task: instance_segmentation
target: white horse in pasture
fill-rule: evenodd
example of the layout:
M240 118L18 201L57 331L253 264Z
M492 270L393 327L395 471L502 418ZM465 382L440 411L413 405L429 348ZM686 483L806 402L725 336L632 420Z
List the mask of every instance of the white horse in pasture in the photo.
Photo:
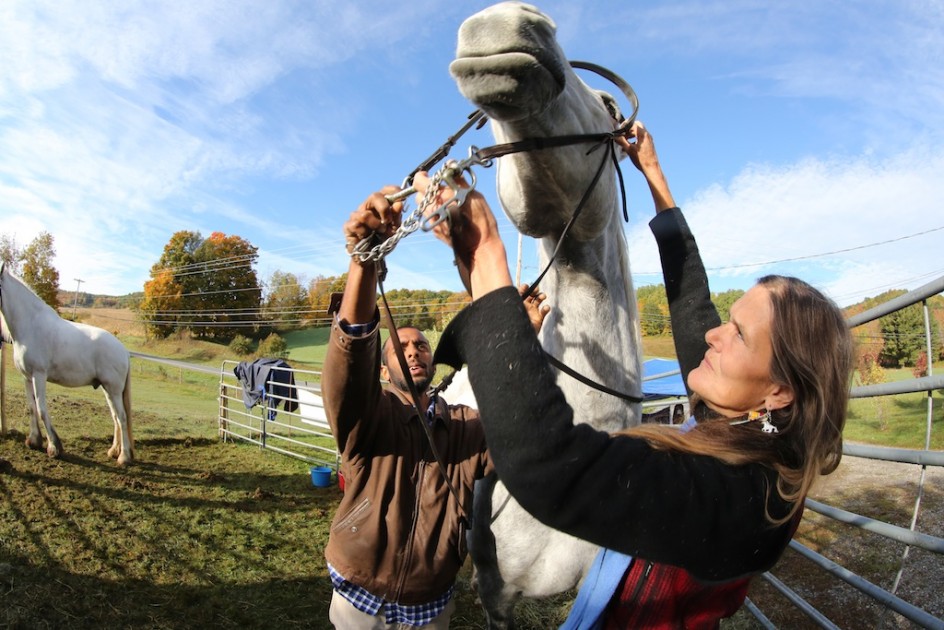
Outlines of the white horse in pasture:
M102 329L64 320L26 285L0 264L0 321L3 341L13 344L15 365L25 378L27 399L31 414L30 432L25 445L40 451L43 447L39 424L40 418L45 426L48 441L46 450L49 457L60 457L63 451L62 443L51 422L46 403L46 381L69 387L94 386L103 388L114 423L114 439L108 453L120 466L133 462L133 440L131 434L130 361L129 352L116 337Z
M539 239L541 268L551 259L559 238L583 196L592 191L580 215L561 244L555 261L539 285L552 308L539 335L546 351L576 371L613 390L640 397L641 351L637 310L621 216L617 179L612 166L593 184L605 146L587 155L590 145L582 144L505 155L498 160L497 182L500 203L520 232ZM555 22L531 5L509 2L498 4L468 18L459 29L456 58L449 68L462 94L489 116L496 142L507 143L528 139L611 132L617 127L618 106L611 95L589 88L574 72L556 40ZM481 506L477 496L470 550L476 569L476 586L492 627L512 627L517 597L544 597L578 586L595 558L598 547L544 526L524 511L498 482L489 505ZM563 373L558 381L577 419L610 433L639 423L641 406L586 386ZM455 403L454 392L446 391L446 397Z

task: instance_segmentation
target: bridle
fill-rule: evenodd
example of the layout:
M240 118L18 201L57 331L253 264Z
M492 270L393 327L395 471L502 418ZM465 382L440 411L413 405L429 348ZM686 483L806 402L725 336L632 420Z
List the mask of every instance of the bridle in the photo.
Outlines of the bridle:
M378 287L392 343L402 374L409 375L409 370L383 286L387 271L384 258L402 238L418 229L430 231L443 221L452 222L452 211L460 207L476 184L472 166L490 167L495 158L512 154L589 143L588 156L603 146L604 154L590 183L560 235L556 246L545 267L522 299L530 297L555 260L566 236L586 205L608 162L613 162L619 180L624 221L628 221L625 187L617 156L615 139L628 134L638 112L638 98L630 85L615 73L596 64L580 61L570 61L572 68L594 72L616 85L632 104L632 112L628 118L617 119L615 130L596 133L527 138L514 142L493 145L482 149L472 146L465 160L448 162L432 176L424 198L410 216L406 218L393 236L382 242L374 238L364 239L355 245L351 255L364 263L372 260L377 266ZM477 110L469 115L463 126L406 177L401 192L386 197L392 202L418 192L411 184L417 173L430 170L447 156L454 145L472 127L481 128L487 120L483 111ZM414 407L449 490L456 499L462 520L466 518L459 496L445 472L444 463L435 446L431 429L423 419L425 414L420 405L420 395L411 378L405 378L411 394ZM642 397L619 392L597 383L567 366L545 351L550 363L577 380L600 391L634 403L642 402ZM430 214L428 208L442 183L452 187L453 197ZM429 391L432 397L443 391L452 381L455 370ZM468 271L456 255L456 262L464 285L471 294ZM459 187L456 178L465 174L471 185Z

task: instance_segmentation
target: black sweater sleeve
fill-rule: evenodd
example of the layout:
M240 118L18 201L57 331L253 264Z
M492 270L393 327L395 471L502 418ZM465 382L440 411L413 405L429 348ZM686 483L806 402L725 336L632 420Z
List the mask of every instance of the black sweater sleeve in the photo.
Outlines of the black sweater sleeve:
M677 355L682 375L687 387L687 374L699 365L707 349L704 333L720 324L720 318L711 300L706 273L694 238L679 208L673 208L659 213L649 224L656 238L659 248Z
M653 449L643 439L599 432L585 424L577 424L541 348L516 290L510 286L482 296L461 312L444 333L437 351L437 361L456 366L467 362L491 454L500 478L520 504L543 523L575 536L618 551L685 568L703 580L725 580L772 567L786 542L783 527L772 527L765 519L765 498L773 480L772 474L761 466L729 466L712 457L682 454ZM679 291L685 287L687 276L682 272Z

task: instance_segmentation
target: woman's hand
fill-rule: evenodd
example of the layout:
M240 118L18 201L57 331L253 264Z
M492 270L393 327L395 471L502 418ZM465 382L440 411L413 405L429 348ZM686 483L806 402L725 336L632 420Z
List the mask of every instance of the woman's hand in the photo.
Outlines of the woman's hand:
M453 248L458 264L468 268L473 299L495 289L512 284L504 246L500 236L496 219L483 195L477 191L471 191L461 206L450 209L450 220L441 222L433 231L439 239ZM430 213L455 196L449 187L440 187L429 207ZM414 177L413 184L418 189L417 202L421 201L431 181L426 173L420 172ZM463 187L466 182L460 177L455 177L458 184Z
M623 149L634 165L645 177L650 189L657 212L675 207L675 203L664 175L655 148L653 138L642 122L637 120L633 123L628 135L636 140L631 143L625 136L617 136L616 141Z

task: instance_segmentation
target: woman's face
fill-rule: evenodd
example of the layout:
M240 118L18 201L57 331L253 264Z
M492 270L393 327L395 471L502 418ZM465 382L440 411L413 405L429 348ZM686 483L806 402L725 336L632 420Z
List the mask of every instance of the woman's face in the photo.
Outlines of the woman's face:
M688 374L688 384L690 389L700 395L709 407L727 417L738 417L748 412L765 408L772 410L782 407L792 401L792 394L787 401L782 397L783 388L773 383L770 374L772 355L771 333L772 309L769 290L757 284L732 305L730 321L708 331L705 337L709 347L700 365Z

